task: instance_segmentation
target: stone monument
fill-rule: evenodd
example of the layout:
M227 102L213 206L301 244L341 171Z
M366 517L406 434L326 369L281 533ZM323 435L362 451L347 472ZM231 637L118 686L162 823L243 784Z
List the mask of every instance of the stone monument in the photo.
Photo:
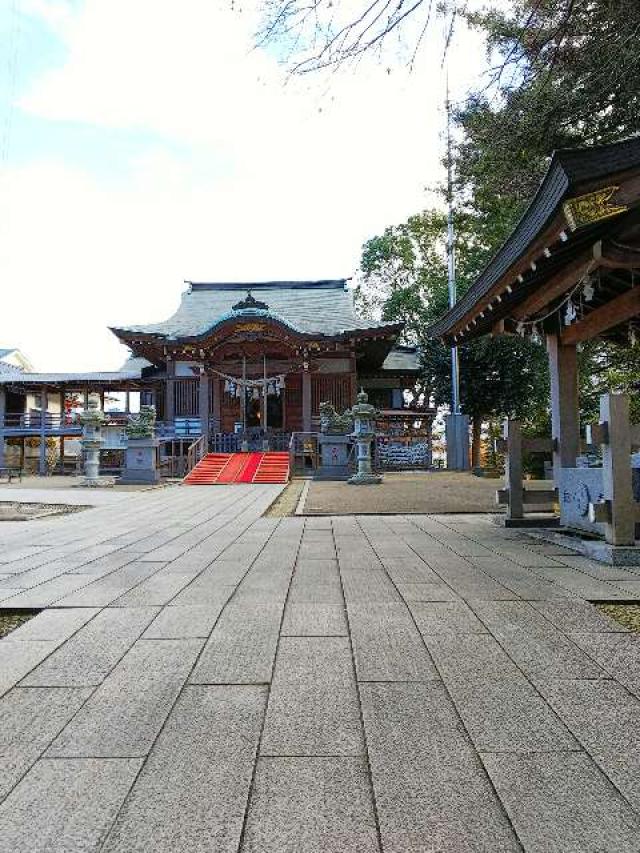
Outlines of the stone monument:
M160 479L157 462L159 440L155 436L156 411L154 406L141 406L139 415L130 417L126 429L127 446L125 452L125 467L120 482L126 484L157 484Z
M331 402L322 402L319 407L321 432L318 438L321 467L325 475L334 476L346 476L348 472L349 449L352 439L350 434L353 427L353 420L349 411L338 414Z
M375 435L374 420L376 413L375 407L368 403L368 396L362 388L357 397L357 401L351 411L354 423L354 429L352 435L357 447L357 472L347 481L351 484L357 485L378 484L382 482L382 477L372 472L371 448L372 441Z
M99 474L100 456L100 451L102 444L102 426L106 419L105 414L99 408L96 400L89 400L87 408L78 414L78 419L82 425L83 429L81 444L84 463L84 477L83 486L96 487L113 484L113 480L106 478L100 478Z

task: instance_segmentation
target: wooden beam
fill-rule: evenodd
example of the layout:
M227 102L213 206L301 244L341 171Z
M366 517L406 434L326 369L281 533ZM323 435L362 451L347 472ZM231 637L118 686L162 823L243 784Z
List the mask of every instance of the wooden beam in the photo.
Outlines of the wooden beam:
M514 319L519 320L537 313L572 287L585 275L594 259L592 250L589 250L564 267L547 281L535 292L519 305L515 307L511 314Z
M561 341L563 345L575 344L579 342L592 339L602 332L615 326L635 316L640 315L640 287L635 287L588 314L584 318L565 329L561 334Z

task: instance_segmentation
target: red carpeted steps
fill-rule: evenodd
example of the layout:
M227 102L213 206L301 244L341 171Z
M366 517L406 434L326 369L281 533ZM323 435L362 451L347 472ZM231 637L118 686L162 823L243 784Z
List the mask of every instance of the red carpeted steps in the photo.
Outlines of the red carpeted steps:
M289 469L290 463L289 454L285 452L269 452L263 454L254 476L252 482L257 483L284 483L288 482L290 473Z
M285 452L254 452L226 454L219 453L207 454L184 479L184 484L195 485L205 485L239 483L252 483L275 484L289 482L289 455Z
M184 482L193 485L209 485L215 483L222 470L228 463L232 454L218 453L212 453L204 456L202 460L194 467L184 480Z

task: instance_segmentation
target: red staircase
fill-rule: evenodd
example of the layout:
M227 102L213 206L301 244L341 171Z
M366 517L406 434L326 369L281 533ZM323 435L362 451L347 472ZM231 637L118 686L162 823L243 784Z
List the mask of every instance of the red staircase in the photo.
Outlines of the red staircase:
M285 452L256 452L252 453L213 453L205 455L201 460L184 479L184 484L195 485L206 485L240 483L280 484L288 482L290 474L289 454Z

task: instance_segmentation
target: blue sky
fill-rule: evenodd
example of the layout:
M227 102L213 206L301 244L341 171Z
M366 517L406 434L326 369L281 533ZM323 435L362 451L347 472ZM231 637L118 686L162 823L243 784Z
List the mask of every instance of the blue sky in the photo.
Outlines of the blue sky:
M428 204L424 188L439 179L441 170L444 78L440 65L442 35L435 28L412 75L395 56L326 78L288 79L272 52L250 50L258 19L255 9L233 14L228 4L199 0L7 0L0 4L0 39L8 59L0 65L0 270L3 282L0 346L18 346L43 370L114 369L127 355L106 326L163 319L176 307L185 280L250 280L354 276L363 241ZM450 72L454 93L462 93L483 68L483 48L476 36L461 32L452 55Z

